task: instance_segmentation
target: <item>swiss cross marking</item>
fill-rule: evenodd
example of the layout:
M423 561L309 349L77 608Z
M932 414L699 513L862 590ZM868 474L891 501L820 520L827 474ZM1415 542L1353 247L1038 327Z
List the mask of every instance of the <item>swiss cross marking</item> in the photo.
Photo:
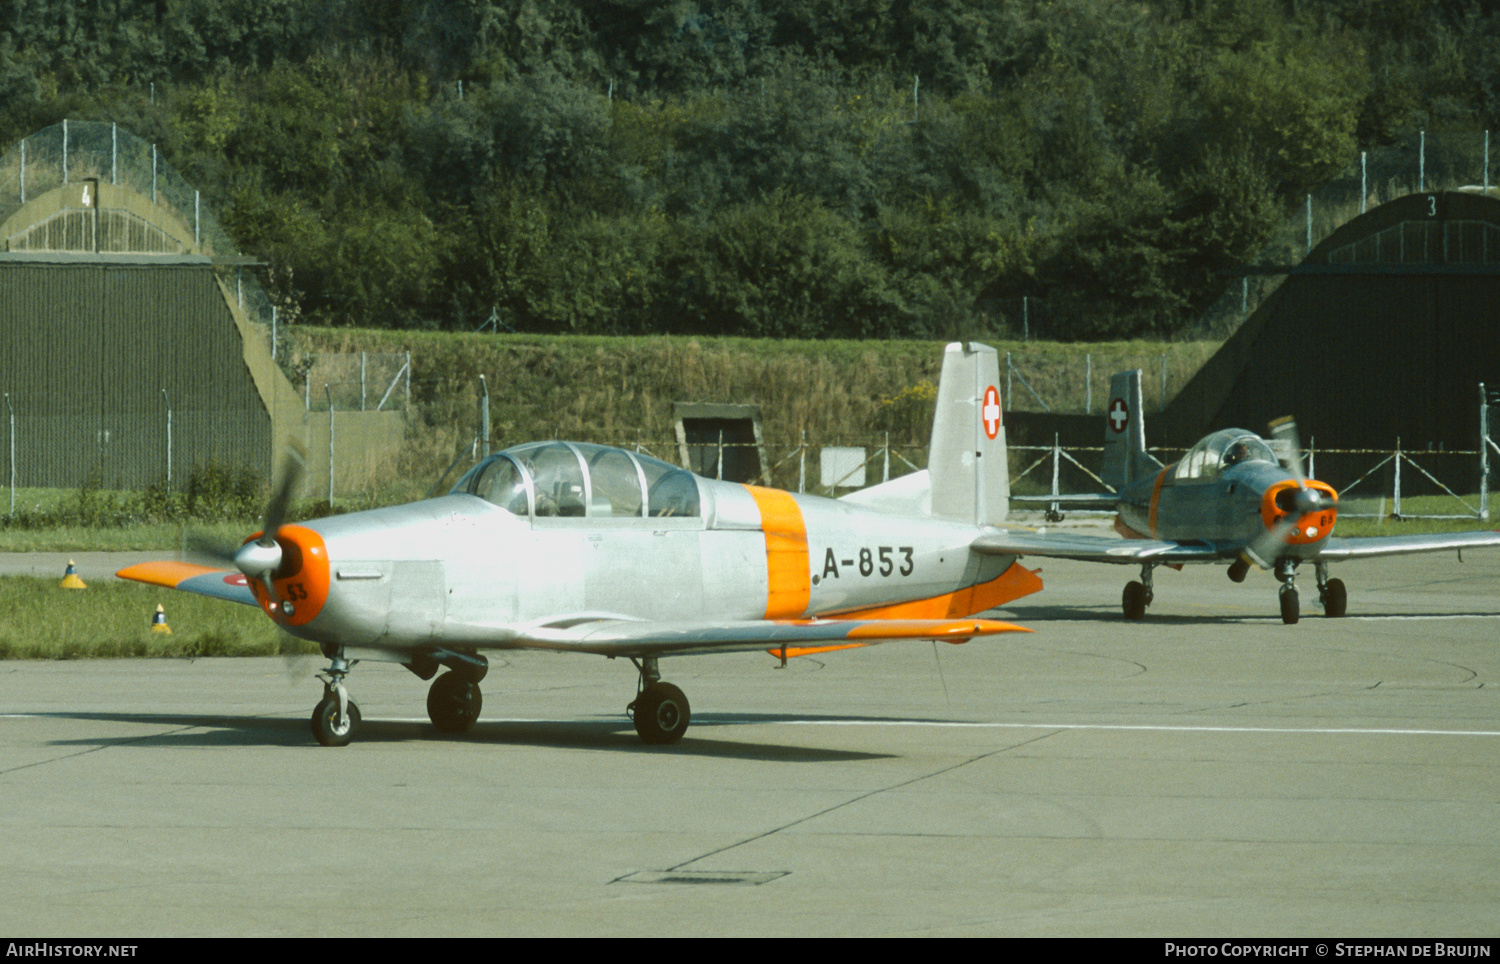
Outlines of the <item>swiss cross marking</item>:
M1123 399L1116 398L1111 402L1108 414L1108 419L1111 429L1117 433L1124 431L1129 421L1129 409Z
M985 432L988 438L993 439L997 437L1001 423L1001 410L998 389L992 385L986 388L983 398L983 403L981 413Z

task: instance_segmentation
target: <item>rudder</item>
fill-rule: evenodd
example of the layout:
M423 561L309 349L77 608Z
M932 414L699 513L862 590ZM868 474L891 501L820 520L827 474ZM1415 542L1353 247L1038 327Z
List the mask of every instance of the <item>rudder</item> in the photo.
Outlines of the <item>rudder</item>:
M928 463L931 488L931 511L934 516L971 521L978 525L999 524L1005 520L1009 501L1008 462L1000 393L997 354L994 348L976 343L950 343L945 350L932 431Z
M1160 469L1162 464L1147 452L1145 446L1142 373L1139 368L1112 375L1110 399L1105 411L1105 433L1103 481L1117 491L1129 482Z

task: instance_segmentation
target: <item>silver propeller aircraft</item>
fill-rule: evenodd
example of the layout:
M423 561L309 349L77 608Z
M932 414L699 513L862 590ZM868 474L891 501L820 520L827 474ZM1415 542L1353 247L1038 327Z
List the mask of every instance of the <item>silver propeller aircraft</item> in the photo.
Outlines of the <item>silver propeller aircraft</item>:
M284 631L317 643L330 662L310 725L319 743L347 745L361 722L345 684L348 671L360 659L398 662L425 681L434 677L426 702L431 722L442 732L466 732L479 718L489 650L536 649L629 658L638 670L637 694L627 709L645 743L674 743L690 725L690 704L680 689L660 679L661 656L765 649L782 658L898 640L963 641L1022 628L975 615L1042 588L1038 576L982 542L983 526L1005 519L1009 490L995 351L985 346L953 344L945 354L928 469L838 500L706 479L650 457L607 446L554 441L509 448L480 462L440 498L298 524L283 522L296 475L288 470L268 509L264 529L242 544L228 570L177 562L153 562L122 569L120 577L260 607Z
M1008 533L984 535L980 545L991 551L1141 566L1141 580L1127 583L1121 600L1125 619L1140 620L1154 597L1152 574L1156 566L1192 563L1227 563L1230 580L1242 582L1252 564L1272 570L1280 584L1280 611L1285 624L1299 621L1299 603L1295 577L1297 566L1308 561L1314 565L1320 602L1329 617L1345 616L1348 593L1342 580L1328 577L1328 563L1361 558L1500 545L1500 532L1490 531L1387 537L1340 538L1333 536L1339 497L1331 485L1305 477L1295 425L1287 418L1273 425L1273 434L1290 449L1290 469L1280 465L1270 443L1249 431L1230 428L1209 434L1173 465L1165 466L1146 451L1140 371L1113 375L1110 406L1106 410L1104 480L1114 494L1024 497L1016 500L1078 509L1101 508L1116 510L1115 529L1124 539L1087 535Z

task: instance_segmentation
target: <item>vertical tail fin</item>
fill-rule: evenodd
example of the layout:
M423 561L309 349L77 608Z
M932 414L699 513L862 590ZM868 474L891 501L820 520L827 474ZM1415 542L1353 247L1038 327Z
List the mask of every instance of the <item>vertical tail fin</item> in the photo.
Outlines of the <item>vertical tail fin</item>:
M934 516L960 519L980 525L1003 523L1008 512L1009 486L1005 429L1002 418L997 355L993 348L975 343L953 343L946 346L933 425L928 462L931 490L931 511Z
M1110 399L1105 412L1105 438L1103 472L1102 477L1105 483L1118 490L1131 481L1159 470L1162 464L1146 451L1145 443L1142 374L1140 368L1112 375Z

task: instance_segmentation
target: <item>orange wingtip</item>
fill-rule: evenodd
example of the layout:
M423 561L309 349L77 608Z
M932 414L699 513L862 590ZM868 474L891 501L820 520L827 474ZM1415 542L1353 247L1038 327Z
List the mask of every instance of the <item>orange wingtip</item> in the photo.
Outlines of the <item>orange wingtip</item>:
M1031 632L1032 630L1017 625L995 620L970 618L953 620L888 620L866 623L852 628L847 637L851 639L886 640L907 639L942 639L955 638L960 641L977 636L984 636L1007 632Z
M229 571L207 566L169 561L153 561L130 566L118 571L115 575L120 578L170 588L175 588L188 579L205 574Z

